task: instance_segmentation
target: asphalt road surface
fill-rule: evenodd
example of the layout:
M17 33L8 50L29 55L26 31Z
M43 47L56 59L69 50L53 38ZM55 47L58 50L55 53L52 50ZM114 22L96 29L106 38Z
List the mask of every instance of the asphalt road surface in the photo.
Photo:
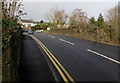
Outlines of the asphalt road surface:
M40 40L51 52L57 59L62 65L69 73L75 81L118 81L118 68L120 65L120 63L118 59L118 48L119 47L110 45L94 42L85 40L72 37L60 35L51 34L43 33L34 33L33 36L34 36Z
M35 42L31 37L27 36L23 36L22 43L22 51L21 56L22 54L21 58L20 73L21 77L20 79L20 83L25 83L23 82L28 83L34 83L39 82L37 83L52 81L52 82L55 81L55 80L53 76L52 72L49 67L41 51L38 47L36 43Z

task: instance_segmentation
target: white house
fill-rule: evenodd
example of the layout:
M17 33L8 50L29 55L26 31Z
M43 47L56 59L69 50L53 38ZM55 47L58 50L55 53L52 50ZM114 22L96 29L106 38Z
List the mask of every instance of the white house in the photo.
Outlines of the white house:
M20 20L22 21L22 25L25 27L28 27L37 25L37 22L35 22L31 20Z

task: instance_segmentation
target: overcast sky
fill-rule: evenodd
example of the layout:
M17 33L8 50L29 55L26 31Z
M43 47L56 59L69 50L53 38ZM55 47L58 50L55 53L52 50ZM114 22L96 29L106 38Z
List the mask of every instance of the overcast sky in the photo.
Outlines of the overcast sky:
M24 7L24 12L28 13L27 14L26 16L22 16L22 19L27 19L40 20L38 21L42 20L46 21L45 16L45 15L49 10L50 8L57 7L60 9L64 9L68 15L70 15L72 11L76 9L77 8L81 9L87 13L88 17L92 17L92 16L96 18L97 18L100 12L104 15L106 14L107 10L115 6L116 5L118 5L118 1L120 0L89 0L89 3L88 0L84 0L84 3L83 0L74 0L74 2L69 0L70 1L66 0L63 0L65 1L61 0L61 1L59 0L53 1L55 0L44 0L44 2L40 0L38 1L39 0L34 0L34 3L33 0L23 0L24 2L23 1Z

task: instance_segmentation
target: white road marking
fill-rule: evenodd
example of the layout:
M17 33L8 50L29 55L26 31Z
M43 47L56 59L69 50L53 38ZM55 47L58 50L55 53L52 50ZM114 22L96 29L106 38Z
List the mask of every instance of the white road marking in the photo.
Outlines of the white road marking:
M118 64L120 64L120 62L116 60L106 56L97 52L93 51L89 49L86 50L90 52L91 52L100 56L105 58Z
M49 37L56 38L54 36L48 35Z
M64 42L68 43L72 45L76 45L75 44L65 40L61 39L58 39Z

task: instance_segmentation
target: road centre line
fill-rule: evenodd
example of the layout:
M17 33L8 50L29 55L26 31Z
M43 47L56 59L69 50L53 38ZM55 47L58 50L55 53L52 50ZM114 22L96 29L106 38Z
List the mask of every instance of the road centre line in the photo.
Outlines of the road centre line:
M109 60L118 64L120 64L120 62L116 60L111 58L99 53L89 49L86 50L95 54L105 58Z
M58 40L68 43L72 45L76 45L74 43L61 39Z
M49 37L56 38L54 36L48 35Z
M31 35L30 35L33 39L35 39L38 43L43 49L45 52L47 54L50 60L51 60L55 67L55 66L59 73L60 73L61 76L65 82L68 83L68 81L64 74L63 74L63 72L66 74L67 77L69 78L69 80L74 83L75 83L71 76L69 75L69 73L66 71L66 69L60 64L60 62L57 60L51 52L42 44L42 42L39 40L37 38ZM56 63L58 63L56 64ZM57 64L59 64L57 65ZM58 65L60 65L58 66ZM60 68L59 67L60 66ZM60 69L60 68L62 68ZM63 69L61 70L61 69ZM63 70L63 72L62 71ZM56 62L55 62L56 61Z

